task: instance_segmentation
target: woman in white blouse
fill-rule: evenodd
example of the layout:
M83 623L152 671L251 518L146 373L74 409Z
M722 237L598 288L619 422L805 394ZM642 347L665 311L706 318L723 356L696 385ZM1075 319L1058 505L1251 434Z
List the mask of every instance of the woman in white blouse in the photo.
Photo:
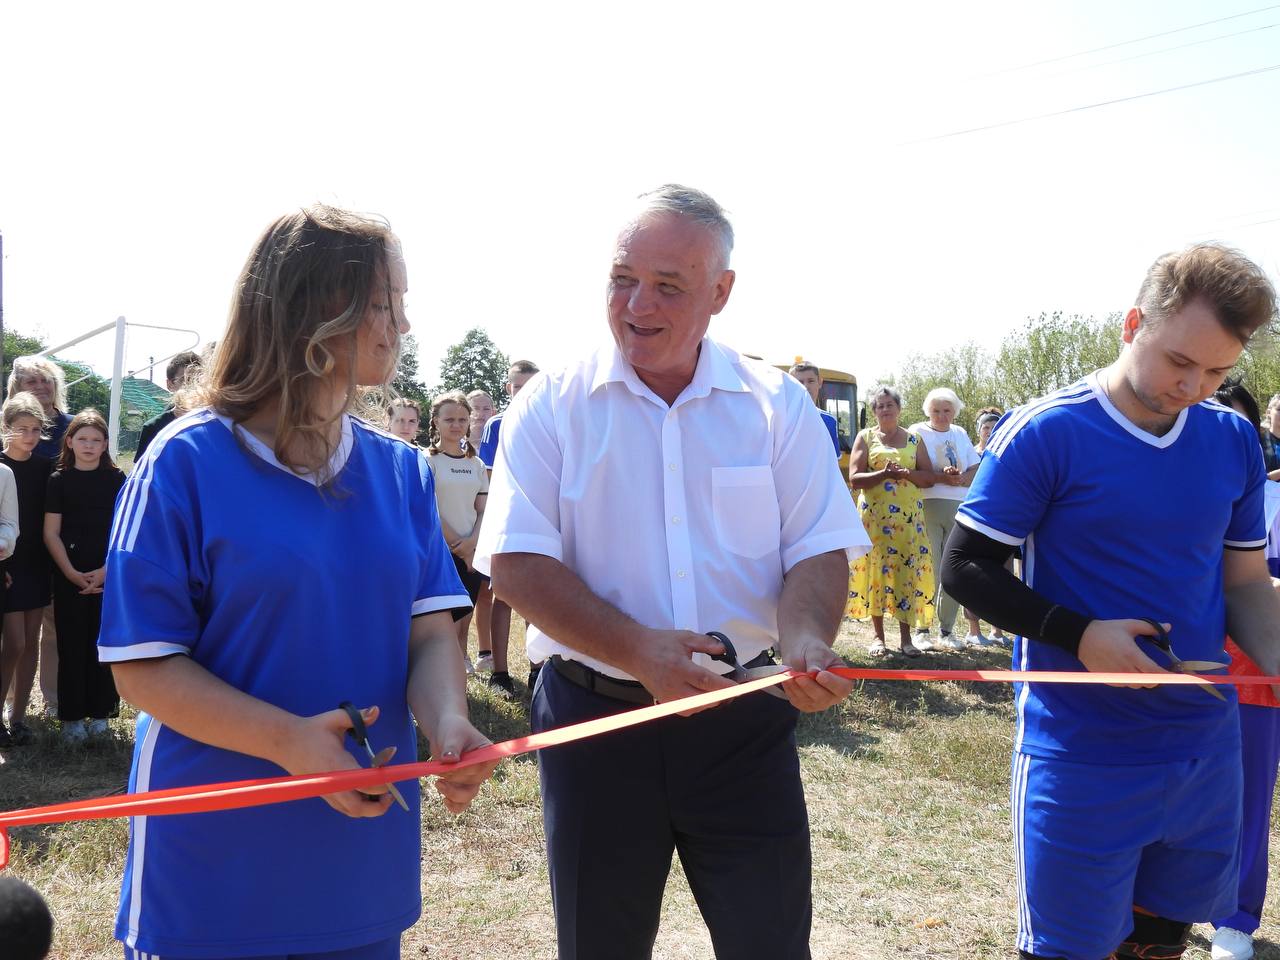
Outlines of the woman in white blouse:
M910 426L909 431L919 437L925 447L935 475L934 485L921 490L924 506L924 517L935 565L940 562L947 538L954 524L956 511L966 496L980 459L965 430L952 422L964 405L953 390L941 386L930 391L924 400L923 411L929 419ZM935 600L941 637L936 644L929 638L929 624L919 624L915 644L921 650L946 649L959 650L969 646L986 646L991 642L981 634L979 620L966 609L964 613L968 626L968 635L964 641L951 636L959 604L942 589L942 577L938 576Z

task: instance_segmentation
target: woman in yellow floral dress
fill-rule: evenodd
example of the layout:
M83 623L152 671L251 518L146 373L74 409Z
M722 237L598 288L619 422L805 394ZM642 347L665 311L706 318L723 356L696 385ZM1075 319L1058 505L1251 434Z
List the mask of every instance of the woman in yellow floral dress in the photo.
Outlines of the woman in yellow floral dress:
M869 554L852 563L847 616L859 619L870 615L876 639L869 650L874 656L886 653L884 623L885 615L898 620L901 653L912 658L920 654L909 638L911 622L929 622L933 615L934 571L918 488L932 485L934 474L923 444L899 425L902 398L893 388L881 385L873 389L868 400L878 423L860 432L853 443L849 469L851 487L861 491L858 500L860 515L873 546Z

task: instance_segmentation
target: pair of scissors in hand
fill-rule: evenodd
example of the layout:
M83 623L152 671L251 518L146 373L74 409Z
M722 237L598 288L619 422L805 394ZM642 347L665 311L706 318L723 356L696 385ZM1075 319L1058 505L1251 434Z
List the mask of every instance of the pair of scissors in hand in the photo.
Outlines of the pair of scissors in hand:
M1178 657L1172 649L1168 634L1161 623L1149 618L1139 618L1152 626L1155 631L1155 636L1143 635L1167 655L1171 661L1170 668L1172 672L1187 674L1196 674L1223 669L1227 665L1214 661L1185 661ZM1225 701L1225 696L1212 685L1207 683L1199 688L1221 701Z
M719 641L724 648L723 654L711 655L711 659L730 665L731 670L723 675L737 683L741 683L766 676L771 676L786 670L785 665L769 664L751 668L744 667L739 662L735 647L725 634L712 630L707 635ZM764 692L781 699L788 700L786 696L777 686L765 687Z
M395 751L395 747L387 747L375 754L368 740L367 728L361 714L350 701L345 701L338 706L346 712L351 723L351 728L348 733L367 753L371 762L371 767L380 767L387 763ZM393 783L389 782L386 785L391 795L400 807L408 813L409 808L401 793Z

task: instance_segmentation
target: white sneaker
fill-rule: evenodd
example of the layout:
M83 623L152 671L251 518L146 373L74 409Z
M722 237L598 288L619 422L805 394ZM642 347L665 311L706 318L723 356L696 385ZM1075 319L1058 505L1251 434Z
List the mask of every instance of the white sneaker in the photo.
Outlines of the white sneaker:
M466 676L472 676L475 672L474 666L469 656L464 656L464 668Z
M65 743L75 745L82 744L89 738L83 721L72 721L62 724L62 737Z
M1248 960L1254 956L1253 937L1236 929L1227 927L1218 927L1212 939L1211 960Z
M987 647L992 645L992 640L980 633L968 635L964 640L965 645L969 647Z
M939 649L938 645L931 639L928 633L919 633L918 631L914 640L914 646L919 650L925 652L932 652Z
M87 732L90 737L103 737L109 735L109 728L107 719L93 719L87 725Z
M493 657L491 653L486 653L477 657L474 666L474 671L477 673L493 672Z
M963 650L967 647L964 642L954 637L949 633L942 635L936 646L938 649L949 650Z

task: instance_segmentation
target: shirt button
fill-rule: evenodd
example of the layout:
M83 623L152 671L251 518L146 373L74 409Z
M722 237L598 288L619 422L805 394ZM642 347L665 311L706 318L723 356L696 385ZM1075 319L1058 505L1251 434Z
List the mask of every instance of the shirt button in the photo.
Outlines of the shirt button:
M674 463L669 463L668 466L669 470L674 471L677 469L677 465Z
M682 569L676 571L677 577L681 579L685 578L686 572Z
M671 519L672 524L678 525L680 522L680 518L677 516L673 516Z

